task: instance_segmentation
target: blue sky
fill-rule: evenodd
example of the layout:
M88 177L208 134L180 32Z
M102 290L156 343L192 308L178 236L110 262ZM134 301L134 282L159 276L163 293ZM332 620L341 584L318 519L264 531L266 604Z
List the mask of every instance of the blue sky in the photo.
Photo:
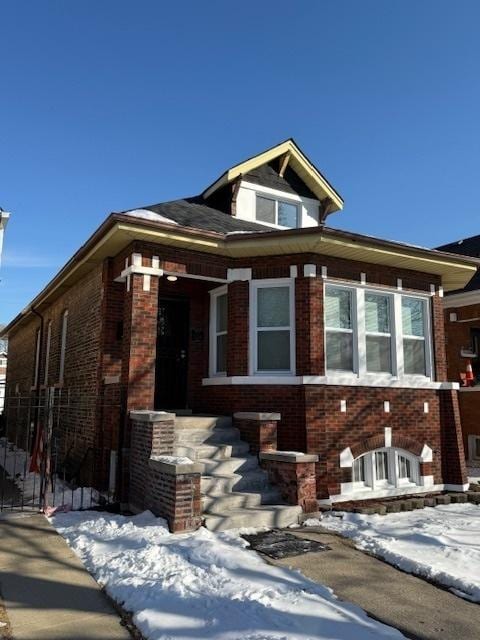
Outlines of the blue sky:
M6 236L0 287L0 322L8 322L37 293L110 212L198 193L227 167L292 135L345 199L345 211L330 217L331 226L431 246L480 232L480 74L479 2L474 1L414 0L345 0L209 2L41 1L4 1L0 6L1 39L0 76L0 205L13 213Z

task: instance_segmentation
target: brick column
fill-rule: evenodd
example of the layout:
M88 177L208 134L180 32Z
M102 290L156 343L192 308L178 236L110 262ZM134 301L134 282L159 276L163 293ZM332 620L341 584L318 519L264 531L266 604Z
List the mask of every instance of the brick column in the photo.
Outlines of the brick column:
M173 455L175 414L145 410L130 412L131 428L130 475L128 495L130 509L134 511L151 510L154 514L167 520L171 531L176 532L197 529L201 524L201 501L200 486L202 466Z
M458 392L455 390L442 390L438 392L440 404L440 422L442 438L442 470L443 482L448 485L453 485L459 489L468 483L463 442L459 407L458 402Z
M256 454L277 449L277 424L281 417L279 413L236 412L233 416L234 420L234 426L239 429L242 440L246 441L250 446L251 453Z
M317 276L311 277L303 277L299 276L295 281L296 340L296 369L297 375L324 375L324 356L323 351L324 347L323 318L323 280Z
M279 488L285 501L289 504L301 506L305 512L310 513L317 511L318 507L316 496L316 478L315 465L318 461L317 455L276 451L260 453L260 459L268 474L270 482Z
M447 370L447 358L446 351L445 328L445 318L443 304L443 299L437 294L431 297L432 303L432 321L433 327L434 349L435 376L437 381L448 381Z
M157 321L158 305L158 278L152 276L148 281L148 290L145 290L145 276L140 274L133 274L127 277L124 312L122 382L127 389L127 410L136 409L154 409L155 374Z
M235 281L228 284L228 326L227 359L227 376L237 376L248 375L249 331L249 281Z

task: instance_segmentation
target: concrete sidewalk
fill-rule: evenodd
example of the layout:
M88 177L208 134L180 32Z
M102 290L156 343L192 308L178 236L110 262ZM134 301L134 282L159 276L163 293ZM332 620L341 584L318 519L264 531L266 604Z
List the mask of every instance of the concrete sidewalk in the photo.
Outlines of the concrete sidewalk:
M306 530L288 531L300 537L319 541L330 546L331 550L318 553L308 553L300 556L278 560L267 559L274 564L299 569L308 578L332 588L339 598L358 605L370 615L386 624L397 628L409 638L421 640L480 640L480 606L462 599L425 581L400 571L389 565L354 548L352 542L318 527Z
M15 640L131 640L132 636L122 624L120 618L96 582L85 569L82 563L42 514L23 516L1 516L0 521L0 589Z

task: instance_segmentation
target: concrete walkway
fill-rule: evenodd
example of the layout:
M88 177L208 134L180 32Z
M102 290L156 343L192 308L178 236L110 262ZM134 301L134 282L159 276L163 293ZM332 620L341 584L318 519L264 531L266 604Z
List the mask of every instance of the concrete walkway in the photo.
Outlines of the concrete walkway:
M1 516L0 521L0 589L15 640L131 640L131 634L122 625L119 617L97 584L65 542L56 532L44 516L36 514L25 516Z
M340 599L359 605L370 615L386 624L397 628L409 638L424 640L480 640L480 605L469 602L411 575L406 574L383 562L355 549L352 542L318 527L299 531L289 530L299 537L316 540L329 545L332 550L278 560L268 560L274 564L300 569L304 575L331 588Z

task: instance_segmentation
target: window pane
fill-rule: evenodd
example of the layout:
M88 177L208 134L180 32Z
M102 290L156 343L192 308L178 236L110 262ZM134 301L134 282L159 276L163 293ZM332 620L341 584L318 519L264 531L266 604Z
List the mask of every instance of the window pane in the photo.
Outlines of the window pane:
M402 315L403 331L404 335L417 336L424 336L424 304L423 300L412 298L402 297Z
M365 316L366 330L367 332L390 333L390 309L389 298L385 296L369 293L365 293Z
M325 318L326 326L330 328L352 329L351 311L351 291L344 289L337 289L328 287L326 291L325 302Z
M216 304L216 331L219 332L227 331L227 294L224 294L217 297Z
M480 458L480 437L475 439L475 457Z
M388 474L387 453L385 452L375 452L375 462L376 480L388 480Z
M275 201L267 198L262 197L257 195L256 200L256 219L259 221L275 224L276 223L275 216Z
M258 370L263 371L290 371L290 331L262 331L257 333L258 343Z
M384 336L370 336L366 335L366 342L367 372L384 372L391 373L392 369L391 356L391 341L390 337Z
M333 370L338 370L353 371L353 337L352 333L334 332L327 332L326 337L326 344L327 368Z
M225 373L226 371L227 342L227 335L223 334L216 337L216 373Z
M365 458L362 456L354 461L353 466L353 482L365 482Z
M298 226L297 219L297 214L298 210L296 205L286 202L278 201L278 224L284 226L294 228Z
M258 289L257 308L257 327L263 327L290 326L290 311L289 306L290 292L289 287L278 287L266 288L262 287Z
M426 375L425 350L425 341L420 339L403 339L404 363L404 370L406 374L411 374Z
M398 457L398 468L399 478L404 479L411 479L411 464L409 459L404 456L400 455Z

